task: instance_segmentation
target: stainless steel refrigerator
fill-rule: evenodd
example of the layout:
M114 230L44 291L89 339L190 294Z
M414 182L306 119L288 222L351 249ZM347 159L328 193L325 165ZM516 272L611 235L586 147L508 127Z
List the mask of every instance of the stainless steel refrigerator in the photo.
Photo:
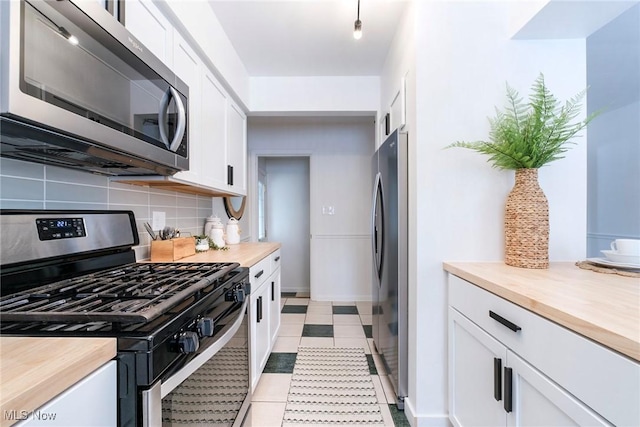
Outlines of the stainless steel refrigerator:
M408 204L408 158L407 153L408 135L395 130L373 155L372 167L374 184L372 215L373 278L372 289L372 329L375 346L382 359L397 396L398 409L404 409L404 399L407 395L408 383Z

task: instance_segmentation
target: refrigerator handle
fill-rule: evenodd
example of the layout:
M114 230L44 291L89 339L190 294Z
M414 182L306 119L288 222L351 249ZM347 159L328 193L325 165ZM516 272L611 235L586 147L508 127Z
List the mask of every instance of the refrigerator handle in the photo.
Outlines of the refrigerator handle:
M378 172L375 178L373 198L373 203L371 217L372 243L372 254L378 282L381 279L382 271L384 241L384 209L381 174ZM382 229L378 230L376 223L376 217L377 209L380 204L381 207L380 212L383 217L380 222ZM379 239L378 238L379 231L382 237L383 238Z

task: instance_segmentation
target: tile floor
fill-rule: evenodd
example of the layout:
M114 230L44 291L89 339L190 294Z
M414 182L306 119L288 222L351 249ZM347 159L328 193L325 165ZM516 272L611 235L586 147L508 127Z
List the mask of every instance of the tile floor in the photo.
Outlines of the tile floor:
M299 346L334 347L347 347L360 346L364 348L369 364L370 372L386 426L393 427L410 426L403 412L397 410L394 393L386 375L379 375L381 363L372 341L372 328L371 303L357 302L316 302L306 298L296 297L291 294L282 294L281 323L279 335L252 398L252 426L259 427L281 426L297 351Z

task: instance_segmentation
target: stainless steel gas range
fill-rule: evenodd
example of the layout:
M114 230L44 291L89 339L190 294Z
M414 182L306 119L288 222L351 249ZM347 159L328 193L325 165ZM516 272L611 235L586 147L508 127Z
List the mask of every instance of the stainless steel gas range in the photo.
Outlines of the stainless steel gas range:
M247 305L250 290L247 270L234 263L136 263L133 247L140 244L134 214L128 211L31 211L5 210L0 212L0 258L1 264L0 331L3 335L73 337L112 337L117 339L118 393L118 426L203 425L238 426L243 424L250 402ZM197 393L190 392L189 381L199 381Z

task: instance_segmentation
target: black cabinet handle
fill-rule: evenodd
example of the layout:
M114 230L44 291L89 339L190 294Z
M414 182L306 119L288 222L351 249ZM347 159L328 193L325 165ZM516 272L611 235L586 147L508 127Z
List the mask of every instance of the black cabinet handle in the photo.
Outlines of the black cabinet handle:
M233 185L234 178L233 167L234 166L228 165L227 166L227 180L228 185Z
M504 408L507 413L512 412L512 401L513 397L512 382L512 368L504 367L504 391L505 395L504 402Z
M492 311L489 311L489 316L503 325L515 332L521 331L521 327L513 323Z
M271 283L271 301L275 301L275 290L274 285L275 287L275 283L273 280Z
M255 323L260 323L261 313L261 297L258 297L257 301L256 299L256 318L257 322Z
M256 278L256 279L260 277L264 274L264 270L259 271L254 277Z
M280 260L280 256L278 256L273 260L276 262L278 262Z
M496 401L502 400L502 360L499 358L494 358L494 397Z

